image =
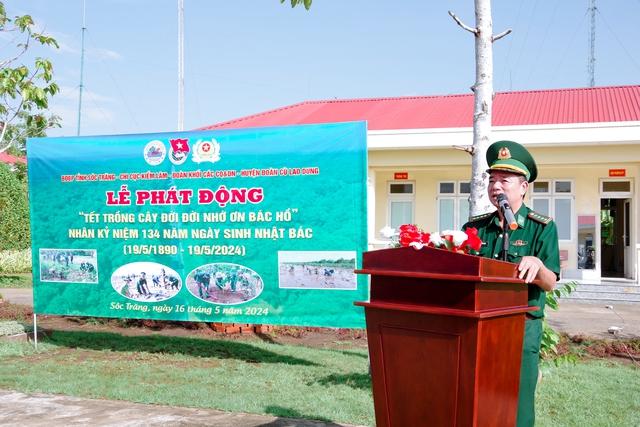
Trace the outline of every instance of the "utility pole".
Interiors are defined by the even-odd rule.
[[[595,13],[596,11],[595,0],[590,0],[589,11],[590,15],[589,38],[589,47],[588,70],[588,87],[595,87],[595,22]]]
[[[183,0],[178,0],[178,131],[183,131],[184,125],[184,4]]]

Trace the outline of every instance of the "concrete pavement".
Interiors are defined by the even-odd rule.
[[[0,289],[0,294],[2,294],[4,301],[9,302],[15,304],[19,304],[33,306],[34,302],[33,297],[33,289]]]
[[[556,311],[546,308],[547,322],[554,330],[572,335],[583,335],[595,338],[614,339],[640,339],[640,305],[621,304],[617,305],[603,303],[599,304],[567,302],[559,304],[560,309]],[[608,331],[610,327],[623,328],[614,335]]]
[[[69,427],[73,426],[92,427],[252,427],[348,427],[352,425],[328,422],[281,418],[241,413],[232,413],[203,409],[138,404],[119,401],[80,398],[36,393],[25,394],[12,391],[0,390],[0,426],[9,427]]]
[[[138,404],[125,402],[94,399],[84,399],[72,397],[33,393],[27,394],[4,390],[0,390],[0,426],[13,427],[57,427],[80,426],[115,427],[228,427],[354,427],[348,424],[291,419],[240,413],[230,413],[213,410]],[[547,318],[549,325],[559,332],[565,332],[573,335],[582,334],[596,338],[609,338],[640,339],[640,305],[619,305],[606,308],[607,304],[591,304],[567,302],[560,304],[560,311],[547,310]],[[6,301],[19,304],[33,304],[32,290],[16,289],[0,289]],[[607,331],[612,326],[623,329],[615,336]]]

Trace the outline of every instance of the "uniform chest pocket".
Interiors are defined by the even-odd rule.
[[[520,241],[516,241],[510,243],[508,254],[508,260],[511,262],[518,262],[522,257],[530,255],[531,246],[524,242]]]

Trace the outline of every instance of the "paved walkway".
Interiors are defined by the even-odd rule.
[[[13,427],[69,427],[73,426],[92,427],[245,427],[350,427],[348,424],[280,418],[241,413],[230,413],[212,410],[139,404],[117,401],[94,399],[85,399],[73,397],[33,393],[27,394],[4,390],[0,390],[0,426]]]
[[[62,427],[75,426],[110,427],[309,427],[353,427],[348,424],[280,418],[250,414],[221,412],[212,410],[137,404],[118,401],[111,401],[42,394],[27,394],[4,390],[0,390],[0,426],[23,427]],[[627,339],[640,339],[640,305],[617,305],[607,309],[605,304],[561,303],[559,311],[547,310],[547,322],[557,331],[572,334],[582,334],[596,338],[617,338],[607,330],[612,326],[623,329],[616,336]],[[0,289],[5,300],[13,303],[26,304],[33,304],[32,290],[8,289]]]

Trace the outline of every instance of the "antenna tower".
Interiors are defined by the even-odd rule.
[[[183,0],[178,0],[178,131],[183,131],[184,123],[184,4]]]
[[[595,87],[595,75],[594,77],[595,69],[595,13],[596,11],[595,0],[590,0],[589,11],[590,15],[589,36],[589,47],[588,70],[588,76],[589,80],[588,85],[590,87]]]

